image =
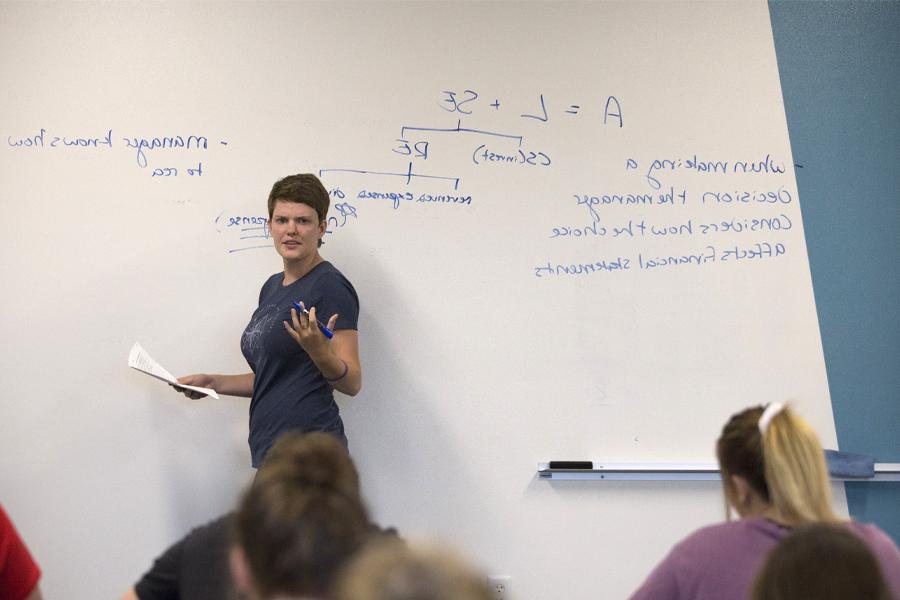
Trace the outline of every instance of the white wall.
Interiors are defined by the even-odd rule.
[[[489,572],[510,575],[517,599],[624,597],[670,546],[697,525],[722,518],[717,483],[543,482],[535,479],[537,462],[577,458],[624,461],[712,462],[712,444],[724,420],[735,410],[757,402],[794,398],[830,447],[836,444],[766,3],[0,4],[0,275],[4,288],[0,405],[0,495],[44,569],[49,598],[113,598],[150,566],[151,559],[190,527],[227,510],[250,475],[244,399],[189,402],[126,367],[127,350],[135,340],[175,373],[245,369],[237,344],[263,280],[281,266],[260,230],[242,232],[230,219],[262,215],[271,182],[291,172],[322,172],[348,219],[337,212],[322,252],[353,281],[363,302],[360,322],[365,391],[341,406],[368,498],[377,518],[409,535],[438,535],[459,545]],[[599,237],[554,238],[554,228],[591,226],[594,216],[575,197],[683,190],[685,201],[676,205],[595,207]],[[208,148],[145,150],[146,165],[124,139],[201,135],[208,138]],[[705,192],[787,190],[789,204],[702,202]],[[552,278],[538,267],[628,260],[630,269]],[[545,153],[551,166],[475,161],[477,149],[515,156]],[[744,260],[727,260],[729,250],[759,243],[783,244],[784,255]],[[786,173],[733,173],[735,161],[760,161],[769,155]],[[702,263],[640,269],[640,260],[695,255],[716,257]],[[753,218],[791,221],[792,229],[750,232]],[[696,171],[686,160],[727,161],[728,174]],[[358,198],[362,191],[412,193],[413,202]],[[637,223],[692,232],[640,238]],[[396,153],[405,138],[412,145],[428,142],[428,159]],[[471,203],[417,202],[421,194],[471,196]],[[724,221],[745,225],[745,231],[704,234],[702,226]],[[647,176],[655,159],[673,159],[672,169],[654,169],[662,190],[656,191]],[[62,138],[101,138],[98,147],[65,147]],[[447,90],[461,99],[478,98],[448,113]],[[608,98],[618,101],[622,120],[607,116]],[[174,166],[177,177],[154,177],[153,172]],[[631,221],[633,234],[611,235]]]

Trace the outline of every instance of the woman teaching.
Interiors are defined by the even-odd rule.
[[[353,397],[360,391],[362,377],[359,357],[357,324],[360,302],[352,284],[332,265],[318,253],[325,233],[329,198],[328,192],[314,174],[299,174],[286,177],[275,183],[268,198],[269,229],[276,250],[283,260],[283,271],[270,276],[260,290],[259,303],[241,337],[241,350],[252,372],[237,375],[195,374],[178,378],[180,384],[212,388],[221,394],[251,398],[249,410],[249,442],[253,467],[258,467],[269,448],[279,435],[287,430],[321,431],[333,434],[346,445],[347,441],[333,389]],[[334,333],[330,339],[323,332],[318,314],[326,316],[325,327]],[[175,387],[191,399],[200,398],[203,394]]]

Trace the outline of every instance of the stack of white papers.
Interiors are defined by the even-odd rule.
[[[139,343],[135,343],[131,349],[128,360],[128,366],[156,378],[180,388],[192,390],[212,397],[218,399],[219,397],[215,390],[208,388],[179,384],[176,378],[165,369],[158,363],[141,347]]]

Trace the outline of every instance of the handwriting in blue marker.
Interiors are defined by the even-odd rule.
[[[604,125],[608,124],[610,117],[618,120],[619,129],[624,127],[624,123],[621,106],[619,100],[614,96],[608,96],[604,111]]]
[[[678,206],[686,204],[687,200],[687,190],[670,187],[669,190],[658,194],[654,193],[613,193],[592,195],[588,194],[573,194],[577,205],[585,207],[592,219],[596,221],[600,219],[597,207],[608,206],[657,206],[661,205]]]
[[[438,105],[443,110],[450,113],[465,115],[472,115],[476,113],[476,107],[485,105],[496,113],[509,103],[494,96],[491,102],[486,97],[482,98],[478,91],[467,89],[461,92],[454,90],[442,90]],[[524,119],[531,119],[544,123],[549,122],[552,114],[556,114],[558,105],[555,101],[549,104],[543,93],[539,92],[537,96],[537,100],[530,112],[520,112],[519,116]],[[616,95],[608,95],[602,104],[603,125],[617,126],[623,129],[624,123],[622,104]],[[578,115],[582,112],[583,104],[570,103],[563,111],[564,114],[572,116]]]
[[[472,196],[466,195],[421,193],[417,196],[413,192],[405,191],[375,191],[366,189],[362,189],[357,194],[356,198],[362,200],[390,200],[394,209],[398,209],[403,202],[410,202],[438,204],[445,204],[468,205],[472,204]]]
[[[208,140],[206,136],[190,135],[186,136],[176,135],[177,136],[145,138],[137,137],[123,137],[126,147],[136,149],[136,159],[139,166],[145,168],[148,164],[146,152],[150,150],[159,149],[166,149],[183,148],[188,150],[197,149],[207,150],[208,146]]]
[[[429,142],[422,140],[413,142],[412,147],[407,140],[401,138],[396,140],[400,144],[392,149],[393,152],[406,156],[411,156],[425,160],[428,158]]]
[[[208,137],[201,135],[147,137],[133,136],[115,137],[111,128],[102,135],[57,135],[49,133],[46,128],[40,128],[35,134],[23,136],[7,135],[7,147],[18,149],[88,150],[93,149],[109,149],[116,147],[133,150],[137,165],[141,168],[147,168],[149,164],[149,152],[153,150],[172,149],[195,150],[207,150],[209,144]],[[203,176],[203,164],[198,162],[194,165],[180,168],[172,165],[165,165],[153,167],[151,177],[165,178],[178,177],[182,172],[193,177]],[[221,146],[227,146],[228,142],[220,139]]]
[[[546,153],[539,151],[527,151],[520,149],[513,153],[496,152],[488,148],[485,144],[481,144],[473,151],[472,160],[474,164],[479,165],[486,163],[493,163],[516,164],[534,166],[549,166],[553,163],[550,158]]]
[[[449,112],[455,112],[468,115],[473,113],[470,108],[464,108],[466,104],[473,102],[478,98],[478,93],[471,90],[465,90],[461,95],[463,99],[456,98],[459,94],[457,92],[444,90],[445,97],[440,104],[441,108]]]
[[[270,240],[270,234],[267,217],[262,215],[238,215],[226,216],[223,210],[214,221],[217,232],[223,233],[223,227],[226,232],[234,231],[241,243],[239,247],[228,249],[229,253],[266,248],[272,248],[272,243],[261,244],[247,241],[248,240]]]
[[[102,146],[111,148],[113,144],[112,130],[108,130],[105,136],[100,137],[78,136],[57,136],[59,135],[47,136],[46,128],[41,128],[37,134],[33,136],[20,137],[8,136],[7,143],[9,147],[29,147],[42,148],[46,147],[53,148],[61,147],[80,148],[98,148]]]
[[[754,203],[761,204],[765,203],[770,204],[788,204],[792,202],[792,194],[782,186],[775,190],[753,191],[741,190],[727,191],[723,192],[711,191],[706,191],[702,193],[700,200],[702,204],[747,204]]]
[[[695,154],[688,158],[658,158],[651,161],[645,174],[645,179],[652,189],[660,189],[661,185],[658,173],[684,170],[698,173],[727,175],[732,174],[782,174],[786,171],[784,164],[772,160],[771,155],[767,154],[761,161],[747,161],[743,160],[729,161],[713,159],[709,160],[702,160]],[[637,162],[633,159],[627,159],[626,170],[637,168]]]
[[[357,193],[356,198],[362,200],[391,200],[394,210],[398,209],[402,201],[413,201],[414,197],[412,192],[398,192],[390,191],[386,192],[378,191],[372,191],[364,189]]]
[[[558,226],[553,228],[549,239],[566,238],[568,237],[575,238],[605,237],[609,232],[608,228],[600,225],[596,220],[585,226]]]
[[[427,175],[413,171],[413,163],[409,162],[405,172],[391,172],[375,171],[360,169],[336,168],[319,169],[319,176],[321,177],[326,173],[343,173],[363,175],[375,175],[385,177],[398,178],[404,178],[407,184],[419,179],[453,181],[454,189],[458,189],[460,178],[434,175]]]
[[[472,203],[472,196],[465,195],[435,194],[421,193],[416,200],[416,202],[421,203],[457,204],[463,204],[468,205]]]
[[[737,218],[724,219],[712,222],[698,224],[698,229],[701,234],[705,235],[713,233],[736,233],[766,231],[785,231],[790,230],[794,227],[792,221],[786,214],[782,213],[773,217],[758,217],[741,219]]]
[[[622,257],[617,257],[612,259],[601,260],[590,262],[584,262],[561,264],[556,264],[549,261],[545,265],[541,265],[534,267],[534,273],[535,277],[542,278],[549,276],[578,276],[630,270],[631,266],[631,259]]]
[[[338,214],[334,215],[328,217],[328,225],[329,229],[325,233],[332,233],[334,229],[344,227],[350,219],[357,219],[358,217],[356,208],[347,202],[335,204],[333,207]]]
[[[537,120],[543,122],[547,122],[549,119],[544,99],[543,94],[539,94],[540,102],[541,114],[537,115],[529,114],[521,114],[520,116],[524,118],[529,118]]]
[[[749,246],[740,246],[736,245],[722,252],[720,260],[724,262],[730,260],[744,260],[748,259],[753,260],[767,259],[780,256],[786,254],[786,249],[785,244],[781,243],[760,242]]]
[[[154,167],[151,177],[175,177],[179,175],[179,170],[175,167]],[[203,168],[202,163],[198,162],[196,168],[190,167],[185,169],[189,177],[190,176],[203,176]]]
[[[503,133],[486,130],[462,127],[461,119],[459,119],[456,127],[447,128],[443,127],[433,127],[411,126],[406,125],[401,127],[401,137],[405,138],[408,131],[412,132],[427,133],[447,133],[470,134],[516,140],[521,147],[524,137],[519,135]]]
[[[657,271],[674,268],[702,267],[720,263],[744,263],[771,260],[788,254],[786,244],[762,241],[744,245],[735,245],[726,247],[706,246],[693,252],[670,254],[649,253],[644,250],[639,251],[635,258],[618,256],[601,260],[568,262],[558,262],[550,261],[533,267],[534,277],[541,278],[578,277],[627,271],[634,267],[639,271]]]
[[[255,216],[237,215],[229,217],[226,222],[226,227],[239,227],[254,226],[263,228],[267,228],[269,219],[265,216]]]
[[[643,253],[638,253],[637,261],[639,269],[648,270],[663,267],[669,267],[691,265],[700,266],[717,261],[717,252],[715,246],[706,246],[702,251],[695,253],[672,255],[666,255],[646,257]]]

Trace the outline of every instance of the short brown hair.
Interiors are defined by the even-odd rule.
[[[323,488],[308,488],[294,480],[273,478],[253,483],[243,499],[235,517],[235,541],[242,550],[253,578],[253,586],[262,599],[279,595],[324,596],[330,588],[335,577],[344,564],[368,540],[369,520],[360,500]]]
[[[316,212],[320,222],[325,221],[330,204],[329,193],[319,179],[313,173],[291,175],[283,178],[274,184],[268,198],[268,215],[271,220],[275,204],[279,201],[299,203],[312,207]]]
[[[864,542],[845,527],[826,524],[813,524],[798,529],[781,540],[769,554],[754,583],[752,594],[753,600],[804,600],[811,597],[820,600],[843,600],[849,598],[857,598],[871,600],[888,600],[891,596],[876,558]]]
[[[258,473],[257,479],[273,476],[283,476],[286,471],[294,478],[305,481],[310,485],[330,487],[348,496],[360,498],[359,474],[346,448],[335,436],[322,432],[303,433],[298,431],[288,431],[278,437],[268,451]]]
[[[322,597],[329,590],[340,568],[368,540],[370,527],[368,515],[359,495],[358,475],[345,447],[335,437],[322,433],[289,433],[280,437],[270,450],[254,481],[241,499],[233,524],[234,541],[242,551],[251,574],[256,592],[263,598],[286,594]]]

